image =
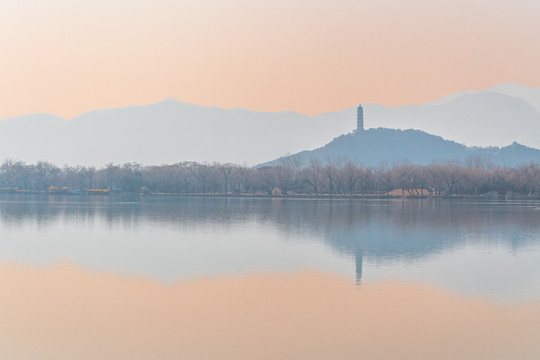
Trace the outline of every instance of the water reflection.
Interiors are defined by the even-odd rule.
[[[314,272],[306,272],[287,275],[204,278],[194,281],[185,281],[170,285],[138,278],[90,273],[72,265],[63,265],[45,269],[0,263],[0,278],[4,279],[0,292],[0,356],[4,359],[134,359],[359,359],[537,359],[540,355],[538,336],[540,332],[540,307],[536,305],[502,306],[478,299],[464,301],[445,291],[419,284],[394,283],[372,284],[356,288],[346,278]]]
[[[292,271],[307,267],[340,272],[353,271],[358,282],[365,278],[377,281],[385,277],[401,277],[431,281],[443,286],[452,283],[468,292],[505,293],[527,292],[527,298],[540,298],[540,264],[533,259],[540,254],[540,204],[532,202],[481,202],[413,200],[310,200],[231,198],[126,198],[28,197],[24,200],[5,197],[0,203],[0,248],[3,258],[39,264],[51,264],[67,259],[91,268],[153,276],[169,281],[198,275],[246,272]],[[483,262],[489,265],[489,271],[479,272],[475,257],[493,254]],[[496,283],[494,279],[504,279],[506,273],[512,274],[509,279]],[[458,274],[461,268],[465,268],[469,275]],[[520,266],[512,265],[518,257]],[[472,259],[467,263],[462,263],[463,258]],[[436,264],[445,264],[447,271]]]

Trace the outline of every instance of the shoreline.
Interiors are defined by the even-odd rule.
[[[504,196],[462,195],[389,195],[367,194],[362,195],[358,194],[349,195],[345,194],[290,194],[286,195],[278,194],[235,194],[213,193],[159,193],[143,194],[123,192],[104,194],[91,194],[81,193],[77,194],[24,191],[19,192],[7,193],[0,193],[0,199],[4,197],[19,198],[30,196],[44,196],[56,198],[66,197],[71,198],[110,198],[127,197],[150,198],[227,198],[231,199],[238,198],[265,199],[291,199],[336,200],[431,200],[472,200],[495,201],[510,201],[521,200],[540,201],[540,196],[521,196],[517,195],[508,197]]]

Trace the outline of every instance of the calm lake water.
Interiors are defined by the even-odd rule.
[[[1,291],[0,310],[0,324],[0,357],[32,359],[112,359],[191,358],[351,358],[362,354],[366,358],[505,358],[538,358],[540,331],[540,210],[539,202],[429,200],[348,200],[226,198],[92,197],[32,197],[4,197],[0,199],[0,275],[6,284]],[[369,330],[377,327],[379,338]],[[269,308],[275,316],[266,318]],[[36,308],[44,311],[31,316]]]

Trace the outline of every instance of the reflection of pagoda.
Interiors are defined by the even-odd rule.
[[[362,276],[363,256],[363,252],[362,250],[357,248],[355,251],[355,265],[356,279],[356,283],[359,284],[361,283]]]
[[[357,131],[363,131],[364,129],[364,112],[362,106],[363,105],[359,105],[357,109]]]

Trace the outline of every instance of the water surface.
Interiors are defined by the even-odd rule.
[[[0,254],[1,259],[31,265],[51,265],[68,261],[93,271],[116,272],[147,277],[166,282],[216,275],[285,272],[313,269],[346,275],[358,282],[380,281],[386,279],[402,279],[423,281],[471,295],[483,295],[500,299],[540,300],[540,204],[536,202],[482,202],[438,200],[317,200],[230,198],[130,198],[31,197],[26,200],[6,198],[0,203]]]
[[[215,359],[262,359],[266,358],[323,359],[505,359],[509,358],[536,359],[540,354],[540,217],[540,202],[492,202],[445,200],[342,200],[246,198],[90,197],[7,196],[0,199],[0,309],[0,357],[18,359]]]

